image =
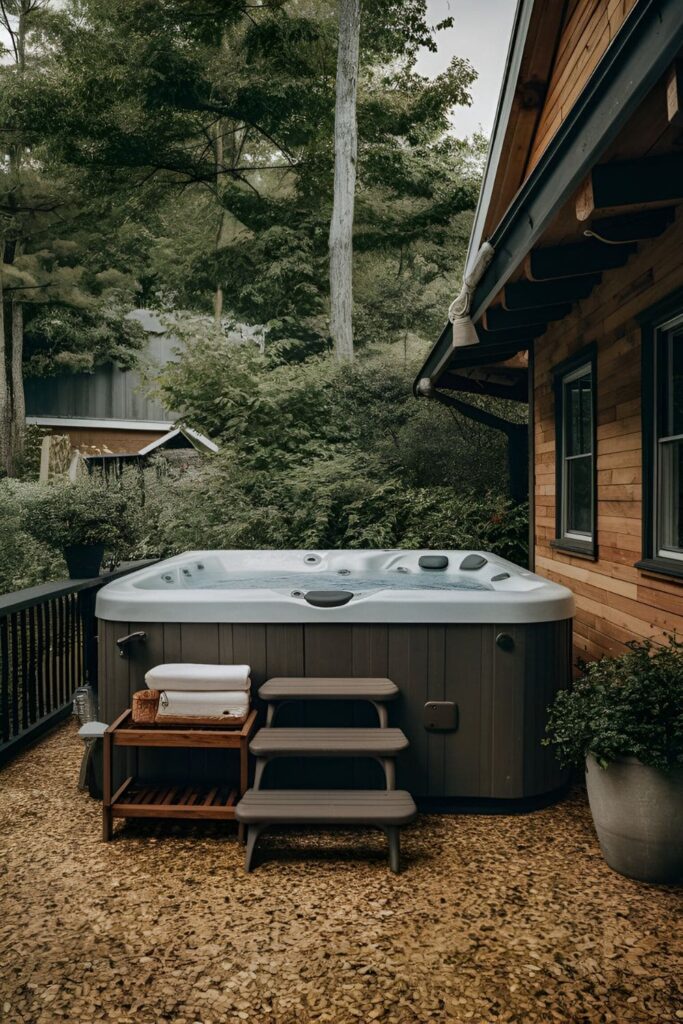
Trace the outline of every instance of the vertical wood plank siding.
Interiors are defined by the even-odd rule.
[[[251,664],[254,692],[267,677],[277,675],[309,675],[390,676],[400,689],[400,697],[390,710],[391,721],[404,729],[412,745],[399,762],[398,783],[421,797],[521,798],[547,793],[561,785],[563,777],[554,758],[541,746],[546,709],[556,691],[569,682],[571,622],[523,625],[350,625],[172,624],[99,622],[100,709],[109,723],[129,704],[133,692],[144,687],[144,673],[152,664],[175,661]],[[139,772],[143,777],[168,781],[181,777],[195,781],[233,777],[236,765],[219,751],[178,753],[169,758],[156,751],[143,751],[138,763],[132,751],[116,765],[118,777]],[[376,725],[376,714],[369,705],[325,702],[314,707],[291,704],[282,709],[279,724]],[[349,764],[290,760],[277,762],[278,785],[347,786],[349,781]],[[428,699],[456,701],[461,718],[458,731],[448,733],[428,732],[423,726],[423,707]],[[353,763],[353,786],[382,786],[382,774],[374,761]],[[147,643],[130,648],[130,657],[121,659],[115,638],[140,629],[147,633]],[[513,635],[514,652],[503,652],[494,641],[500,631]]]
[[[574,653],[587,659],[623,652],[628,639],[647,637],[663,640],[665,631],[683,631],[683,584],[645,573],[633,567],[642,552],[641,335],[637,315],[683,286],[681,251],[683,221],[680,207],[674,224],[658,239],[642,245],[624,268],[604,275],[602,284],[563,321],[552,324],[535,346],[534,370],[535,418],[535,549],[536,571],[573,589],[577,603],[574,633]],[[555,534],[555,427],[552,367],[594,340],[597,344],[597,532],[598,558],[594,562],[569,555],[549,546]]]
[[[612,41],[618,32],[637,0],[579,0],[574,4],[568,6],[568,15],[560,36],[557,51],[527,168],[527,175],[532,171],[555,133],[567,116]]]

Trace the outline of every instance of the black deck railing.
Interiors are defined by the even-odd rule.
[[[145,562],[123,563],[119,568],[95,579],[62,581],[38,586],[0,596],[0,763],[7,761],[19,750],[69,714],[74,690],[87,682],[97,691],[97,633],[95,615],[95,597],[98,590],[109,581],[151,563]]]

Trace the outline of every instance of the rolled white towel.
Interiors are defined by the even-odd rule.
[[[180,663],[159,664],[148,671],[144,677],[149,689],[197,692],[250,690],[250,665],[227,665]]]
[[[249,712],[250,697],[247,691],[195,692],[171,690],[162,690],[160,696],[159,705],[156,717],[157,722],[167,717],[200,718],[214,718],[218,721],[227,719],[244,717]]]

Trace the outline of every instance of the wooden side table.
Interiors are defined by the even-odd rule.
[[[107,729],[104,735],[103,764],[103,841],[112,839],[113,818],[160,818],[235,821],[235,805],[248,788],[249,743],[256,726],[257,710],[252,709],[244,725],[238,729],[175,726],[139,726],[132,722],[131,712],[128,708]],[[239,752],[239,787],[231,787],[217,780],[214,785],[152,784],[137,781],[133,776],[129,777],[112,793],[114,751],[115,747],[139,747],[213,749],[233,749]]]

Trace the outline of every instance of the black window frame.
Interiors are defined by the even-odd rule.
[[[664,382],[660,367],[665,357],[666,336],[661,332],[669,325],[683,315],[683,289],[679,289],[665,299],[643,312],[638,318],[641,326],[642,432],[642,558],[634,563],[636,568],[683,580],[683,556],[662,555],[659,542],[658,499],[660,466],[658,455],[660,431],[664,406],[662,395]]]
[[[555,409],[555,455],[556,477],[555,500],[555,538],[550,541],[551,547],[578,557],[594,560],[598,558],[597,510],[597,344],[593,342],[552,368]],[[567,534],[564,529],[565,489],[565,432],[564,387],[567,378],[584,366],[589,366],[592,380],[591,399],[591,414],[592,418],[591,443],[592,472],[591,491],[592,499],[590,536],[585,539]]]

